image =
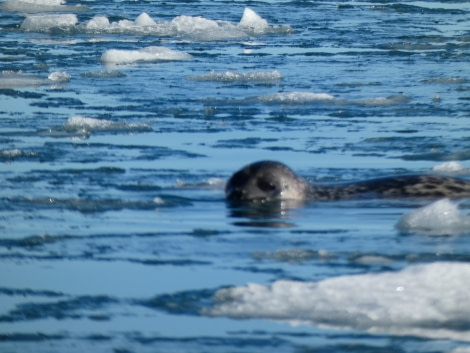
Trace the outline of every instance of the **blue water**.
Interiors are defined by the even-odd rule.
[[[0,350],[6,352],[208,352],[425,352],[469,350],[469,338],[451,334],[397,334],[386,329],[378,333],[359,327],[324,327],[320,325],[296,325],[259,318],[237,319],[207,315],[203,309],[213,306],[213,296],[220,288],[281,280],[319,281],[338,276],[400,270],[412,265],[443,261],[470,262],[470,233],[439,237],[420,234],[402,234],[394,227],[401,215],[425,203],[377,200],[235,208],[224,200],[224,182],[235,170],[255,160],[272,159],[284,162],[312,182],[349,181],[394,174],[430,172],[433,167],[447,161],[457,161],[467,168],[470,157],[469,2],[327,1],[178,1],[150,2],[106,1],[68,1],[64,8],[51,1],[49,7],[12,9],[3,1],[0,16],[0,162],[0,268]],[[108,65],[100,60],[105,51],[115,49],[135,51],[155,45],[191,55],[190,60],[138,61],[123,65]],[[170,22],[184,14],[218,22],[218,29],[196,28],[194,21],[185,32],[174,28]],[[270,25],[260,32],[236,28],[248,6]],[[133,21],[145,11],[159,26],[139,26],[118,21]],[[85,26],[95,16],[105,16],[112,25],[92,30]],[[449,319],[450,332],[470,332],[468,323]],[[64,14],[76,14],[76,22],[57,25]],[[34,15],[41,21],[36,27],[26,27],[24,20]],[[47,26],[42,16],[59,15]],[[372,255],[382,261],[361,261]]]

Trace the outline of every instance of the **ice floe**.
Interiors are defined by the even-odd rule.
[[[106,64],[129,64],[139,62],[148,62],[171,61],[189,60],[193,57],[189,54],[164,47],[156,46],[151,46],[136,50],[129,50],[111,49],[106,51],[101,57],[101,61]]]
[[[257,101],[258,100],[265,103],[271,103],[294,104],[302,104],[320,102],[331,102],[335,100],[335,97],[329,94],[325,93],[301,92],[281,92],[257,97]]]
[[[26,74],[21,71],[16,72],[12,71],[4,71],[0,73],[0,88],[5,89],[13,89],[29,87],[37,87],[42,85],[53,84],[68,82],[71,77],[68,73],[64,72],[54,72],[50,74],[47,78],[37,75]]]
[[[81,12],[90,10],[86,5],[78,5],[68,6],[65,1],[61,0],[7,0],[0,4],[0,10],[4,11],[15,12],[29,13],[50,12],[62,12],[66,11],[73,12]]]
[[[217,304],[212,308],[205,310],[204,313],[215,316],[226,316],[241,319],[260,318],[293,323],[364,330],[375,333],[388,333],[394,335],[413,335],[436,338],[450,338],[470,341],[470,300],[468,294],[470,290],[470,264],[463,263],[437,262],[428,264],[414,265],[397,272],[386,272],[370,274],[348,275],[326,279],[318,282],[304,282],[279,280],[269,285],[251,284],[245,286],[222,289],[215,293],[214,299]]]
[[[450,162],[445,162],[435,166],[432,169],[433,172],[446,173],[465,173],[469,171],[468,169],[458,162],[454,161],[448,161]]]
[[[268,31],[269,27],[268,22],[257,14],[256,12],[249,8],[245,8],[243,15],[238,25],[243,29],[254,34],[262,34]]]
[[[100,119],[82,116],[73,116],[68,119],[67,122],[63,125],[63,129],[67,131],[79,131],[83,132],[100,131],[106,130],[109,131],[148,131],[152,129],[146,124],[130,124],[126,122],[117,122],[109,120],[104,119]]]
[[[353,103],[361,105],[372,106],[387,106],[398,105],[407,103],[411,100],[408,96],[400,94],[395,94],[397,95],[391,95],[386,97],[382,97],[370,98],[361,100],[353,101]]]
[[[248,72],[241,72],[228,70],[224,72],[220,72],[212,71],[208,74],[189,77],[188,79],[196,81],[208,81],[231,82],[254,82],[267,83],[274,82],[282,80],[282,74],[278,70],[268,71],[266,72],[257,70]]]
[[[143,12],[134,20],[127,19],[111,22],[107,16],[99,15],[79,24],[75,14],[42,14],[28,15],[21,25],[21,29],[27,31],[48,32],[56,28],[62,29],[73,30],[90,34],[130,34],[139,35],[172,36],[208,41],[215,40],[225,40],[246,38],[255,35],[262,35],[272,33],[288,34],[292,32],[292,28],[288,25],[280,26],[272,26],[252,9],[246,8],[239,23],[233,23],[228,21],[208,19],[202,16],[194,16],[180,15],[170,21],[160,20],[155,20],[148,14]]]
[[[464,214],[459,210],[457,202],[450,201],[449,199],[444,199],[433,202],[429,205],[416,209],[403,215],[396,224],[397,229],[404,233],[417,233],[431,235],[455,235],[467,233],[470,234],[470,216]]]

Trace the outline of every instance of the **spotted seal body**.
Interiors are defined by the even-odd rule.
[[[449,177],[424,175],[388,177],[338,185],[310,185],[306,180],[299,176],[284,164],[273,161],[259,161],[246,166],[232,175],[226,186],[226,197],[230,200],[315,200],[323,201],[372,198],[410,198],[414,199],[463,198],[470,198],[470,181],[463,180]]]

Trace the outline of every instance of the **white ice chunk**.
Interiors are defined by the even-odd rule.
[[[67,122],[63,127],[76,129],[83,128],[95,130],[105,129],[111,127],[113,124],[113,122],[108,120],[92,118],[88,117],[78,116],[70,117]]]
[[[67,82],[70,80],[71,76],[71,75],[66,72],[53,72],[48,76],[48,80],[51,81],[58,83],[63,82]]]
[[[102,55],[101,60],[103,63],[110,64],[128,64],[138,62],[147,62],[170,61],[187,60],[193,57],[189,54],[163,47],[155,46],[151,46],[136,50],[126,50],[112,49],[108,50]]]
[[[69,6],[65,6],[65,1],[61,0],[7,0],[0,4],[0,10],[13,12],[34,13],[43,12],[64,11],[79,12],[88,10],[88,7],[83,5]]]
[[[217,30],[220,28],[216,21],[211,20],[201,17],[196,17],[188,16],[182,15],[184,16],[179,16],[173,19],[172,23],[176,28],[178,32],[188,33],[200,31]]]
[[[467,169],[463,165],[458,162],[454,161],[448,161],[450,162],[445,162],[441,164],[434,166],[432,170],[435,172],[444,173],[457,173],[467,171]]]
[[[77,132],[81,134],[86,134],[90,133],[94,131],[131,132],[142,132],[151,131],[151,127],[146,124],[130,124],[126,122],[117,122],[109,120],[104,119],[100,119],[82,116],[74,116],[69,118],[63,126],[63,130],[68,133],[73,132]]]
[[[414,334],[429,337],[449,337],[470,340],[470,263],[438,262],[435,263],[411,266],[401,271],[343,276],[327,279],[317,282],[304,282],[280,280],[268,285],[250,284],[246,286],[221,289],[213,297],[219,304],[204,312],[211,315],[239,318],[258,318],[340,328],[351,328],[400,335]]]
[[[246,33],[241,30],[236,26],[228,22],[210,20],[203,17],[183,16],[175,17],[171,22],[171,24],[178,35],[185,36],[202,40],[213,40],[236,39],[247,37]]]
[[[278,81],[282,80],[282,74],[277,70],[265,72],[263,71],[257,71],[259,70],[244,73],[235,71],[228,70],[225,72],[221,73],[214,71],[212,71],[208,74],[190,77],[189,79],[199,81],[209,81],[232,82],[236,82],[238,81],[243,82],[247,81],[256,82],[271,82]]]
[[[110,25],[109,19],[105,16],[95,16],[85,24],[85,27],[89,30],[100,30],[107,29]]]
[[[49,14],[45,15],[28,15],[21,25],[21,29],[28,31],[45,31],[49,30],[53,28],[66,28],[70,27],[75,26],[78,21],[76,14]]]
[[[249,8],[245,8],[243,15],[239,23],[240,27],[251,32],[255,34],[262,34],[267,31],[269,27],[268,22],[257,14],[256,12]]]
[[[302,104],[318,102],[332,101],[336,98],[330,94],[324,93],[302,92],[280,92],[282,93],[268,94],[270,95],[259,96],[257,99],[263,102],[268,103],[273,103],[296,104]]]
[[[138,26],[153,26],[157,25],[156,23],[147,13],[143,12],[136,18],[135,23]]]
[[[465,233],[470,233],[470,217],[461,213],[458,208],[458,204],[450,201],[449,199],[443,199],[434,202],[429,205],[416,209],[402,216],[397,223],[396,226],[401,232],[410,233],[419,233],[431,235],[453,235]]]

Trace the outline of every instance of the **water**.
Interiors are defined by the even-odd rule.
[[[46,1],[5,1],[1,3],[0,148],[0,231],[0,348],[6,352],[155,352],[273,352],[369,352],[470,352],[469,291],[470,234],[467,199],[459,203],[374,200],[367,201],[287,203],[238,208],[224,201],[224,182],[234,171],[250,162],[267,158],[282,161],[312,182],[348,181],[395,174],[441,172],[468,179],[469,139],[469,2],[416,1],[412,2],[299,1],[225,2]]]

